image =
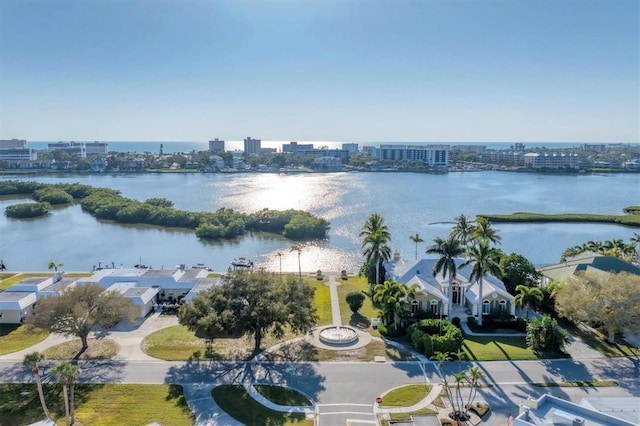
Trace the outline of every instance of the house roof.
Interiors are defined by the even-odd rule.
[[[9,292],[5,291],[0,293],[0,310],[22,310],[32,305],[36,302],[36,294],[33,292]]]
[[[448,301],[448,299],[436,285],[433,285],[433,283],[425,280],[420,276],[417,275],[412,278],[406,283],[408,285],[417,284],[422,291],[437,297],[444,301]]]
[[[158,292],[157,288],[137,286],[137,282],[116,282],[107,288],[108,291],[117,291],[125,297],[131,299],[135,305],[143,305],[150,301]]]
[[[640,267],[634,265],[612,256],[606,256],[598,253],[590,252],[586,252],[579,255],[568,258],[565,262],[544,266],[538,270],[543,276],[561,281],[565,280],[576,273],[596,270],[601,272],[616,273],[625,272],[640,275]]]

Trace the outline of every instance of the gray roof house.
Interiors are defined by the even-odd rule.
[[[565,262],[556,264],[548,265],[538,269],[542,276],[542,284],[545,285],[554,280],[564,281],[568,278],[581,272],[596,271],[594,272],[616,273],[625,272],[640,275],[640,267],[624,261],[613,256],[608,256],[593,252],[585,252],[573,257],[568,258]]]

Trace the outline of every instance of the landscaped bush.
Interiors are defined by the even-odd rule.
[[[429,356],[436,352],[441,352],[446,353],[453,352],[457,352],[461,349],[463,341],[462,332],[456,326],[446,320],[429,319],[418,321],[409,327],[409,332],[414,343],[419,342],[415,349],[422,347],[422,352]],[[423,335],[421,340],[419,335]],[[428,340],[424,337],[428,337]]]
[[[458,317],[454,317],[451,321],[451,323],[455,326],[460,329],[461,327],[461,319]]]

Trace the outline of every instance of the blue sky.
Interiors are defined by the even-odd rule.
[[[541,141],[545,142],[602,141],[639,142],[640,136],[640,2],[636,0],[386,0],[262,0],[258,1],[150,0],[0,0],[0,137],[33,140],[127,140],[204,141],[215,138],[238,140],[250,135],[265,140],[341,141]]]

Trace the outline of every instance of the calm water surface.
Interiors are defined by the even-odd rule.
[[[351,173],[280,175],[272,174],[169,174],[66,176],[23,178],[47,183],[76,182],[120,190],[124,196],[141,200],[153,197],[164,197],[173,201],[176,208],[194,211],[212,211],[226,207],[250,213],[263,208],[307,210],[330,221],[331,227],[328,240],[305,244],[300,259],[304,271],[345,269],[356,272],[361,262],[359,231],[366,218],[373,212],[379,212],[388,224],[392,235],[391,247],[407,258],[414,258],[416,246],[408,237],[417,232],[426,242],[418,245],[418,256],[423,255],[428,244],[437,236],[445,237],[451,229],[453,218],[461,213],[472,216],[481,213],[509,213],[520,211],[551,213],[577,212],[620,213],[623,207],[640,204],[640,174],[573,175],[569,176],[497,172],[479,172],[436,175],[405,173]],[[225,270],[233,258],[244,256],[277,271],[282,260],[282,271],[298,271],[297,252],[290,252],[293,242],[275,236],[251,235],[233,241],[215,242],[200,241],[189,231],[118,225],[97,220],[81,211],[79,205],[55,210],[53,214],[45,218],[24,221],[9,219],[0,214],[0,257],[12,270],[43,270],[51,260],[64,263],[66,270],[86,270],[99,263],[131,266],[141,261],[156,268],[203,263],[217,270]],[[496,225],[503,239],[500,248],[507,252],[519,252],[538,265],[556,262],[567,247],[588,241],[621,238],[626,240],[640,230],[611,225],[557,224],[512,225]],[[24,199],[0,198],[1,210]]]

